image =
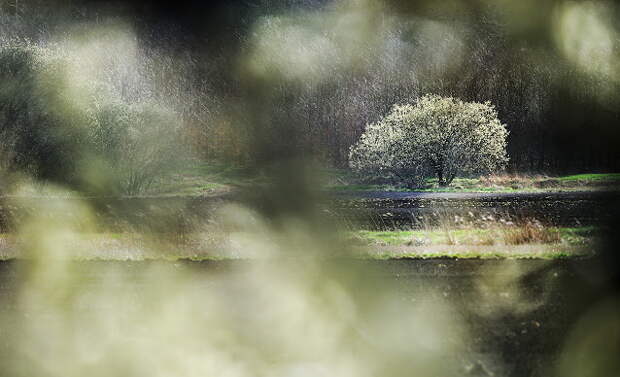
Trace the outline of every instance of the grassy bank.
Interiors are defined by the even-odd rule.
[[[546,192],[614,190],[620,185],[620,173],[608,173],[606,174],[584,174],[552,177],[543,175],[497,175],[474,178],[455,178],[451,185],[447,187],[439,187],[437,179],[428,179],[425,185],[415,190],[426,192]],[[193,196],[210,195],[228,192],[234,189],[251,185],[265,183],[265,178],[245,168],[222,164],[208,163],[196,161],[188,164],[185,168],[162,180],[150,190],[150,195]],[[339,191],[412,191],[412,189],[388,184],[368,184],[347,170],[335,169],[328,169],[323,172],[324,188],[328,190]],[[320,187],[320,181],[316,184]]]
[[[549,259],[592,255],[600,237],[600,229],[591,227],[571,228],[542,227],[535,225],[456,229],[437,228],[425,230],[393,231],[350,231],[343,234],[340,243],[344,254],[333,255],[376,259],[409,258],[540,258]],[[150,259],[167,260],[190,259],[198,260],[223,259],[249,259],[269,257],[286,256],[281,254],[261,254],[260,250],[282,248],[276,239],[265,240],[254,234],[242,232],[216,231],[167,236],[133,233],[117,233],[73,234],[64,244],[61,256],[82,260],[146,260]],[[0,234],[0,259],[12,259],[26,256],[22,248],[30,242],[11,234]],[[274,242],[273,247],[265,248],[259,243]]]
[[[552,177],[543,175],[494,175],[475,178],[455,178],[449,187],[440,187],[436,178],[426,180],[425,186],[412,190],[415,191],[438,192],[546,192],[614,190],[620,185],[620,173],[603,173],[599,174],[584,174]],[[330,170],[328,189],[338,191],[412,191],[410,188],[386,184],[368,184],[350,172],[342,170]]]
[[[197,160],[187,161],[183,168],[166,177],[163,177],[148,193],[152,195],[171,196],[199,196],[219,194],[228,192],[236,188],[245,186],[256,183],[257,179],[253,173],[244,167],[221,163],[205,162]]]
[[[593,254],[600,236],[600,230],[594,227],[568,228],[545,227],[535,224],[522,224],[511,226],[501,226],[486,228],[445,229],[439,228],[424,230],[394,231],[352,231],[348,233],[349,242],[356,245],[359,255],[370,258],[436,258],[440,257],[463,258],[539,258],[550,259],[568,257],[588,256]]]
[[[449,187],[440,187],[436,178],[427,179],[423,186],[415,189],[384,183],[370,183],[347,169],[322,169],[317,172],[314,189],[320,190],[353,192],[380,191],[462,192],[547,192],[616,190],[620,184],[620,173],[583,174],[562,176],[530,175],[495,175],[472,178],[456,177]],[[195,159],[182,164],[182,168],[157,180],[150,188],[138,196],[186,196],[190,197],[220,195],[241,188],[269,184],[268,179],[265,175],[244,166],[213,162],[207,162]],[[39,188],[31,193],[34,196],[40,196],[44,183],[31,184]],[[0,197],[5,188],[0,181]],[[80,195],[67,190],[67,195]],[[22,194],[28,195],[28,190]]]

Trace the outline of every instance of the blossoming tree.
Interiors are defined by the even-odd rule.
[[[433,176],[437,178],[440,186],[448,186],[457,175],[485,174],[504,168],[508,160],[506,152],[506,140],[508,132],[498,118],[497,112],[491,103],[465,102],[455,98],[428,95],[419,98],[415,104],[394,105],[390,113],[376,123],[369,124],[358,142],[351,147],[349,157],[350,166],[361,173],[395,180],[410,187],[419,187],[425,179]]]

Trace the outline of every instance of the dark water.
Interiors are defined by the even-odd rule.
[[[339,271],[357,271],[357,276],[374,283],[365,286],[381,285],[385,291],[409,303],[448,303],[457,309],[454,319],[467,329],[464,352],[453,356],[465,376],[550,376],[575,323],[591,307],[608,295],[596,259],[551,261],[531,260],[510,261],[492,260],[413,260],[367,261],[335,260],[328,265]],[[149,267],[149,262],[80,262],[73,267],[84,274],[80,281],[81,291],[96,290],[102,281],[99,277],[112,267],[130,279],[120,279],[123,291],[130,292],[138,298],[152,290],[151,281],[145,281],[140,273]],[[2,262],[0,266],[0,315],[15,310],[15,294],[19,286],[21,273],[17,262]],[[169,269],[186,269],[192,273],[237,276],[250,261],[233,262],[190,262],[170,264]],[[373,291],[358,291],[353,283],[349,288],[353,298],[361,300],[373,295]],[[0,353],[10,354],[12,344],[0,341]],[[1,323],[0,330],[6,330],[17,323]],[[12,321],[19,321],[32,313],[21,313]],[[124,306],[119,312],[130,310]],[[213,289],[206,285],[201,289]],[[107,279],[106,284],[115,284]],[[362,318],[364,308],[360,306]]]
[[[501,219],[512,222],[527,219],[535,219],[547,225],[574,227],[581,226],[599,225],[613,220],[613,214],[610,208],[616,208],[620,202],[620,194],[616,192],[532,193],[483,194],[479,193],[373,193],[358,194],[354,197],[343,196],[333,201],[332,208],[335,217],[356,227],[378,230],[436,225],[442,221],[460,221],[476,223],[482,223],[488,219],[494,221]]]
[[[105,230],[114,232],[135,231],[174,232],[183,232],[212,219],[215,211],[223,203],[233,198],[222,196],[220,197],[133,197],[121,198],[117,197],[101,198],[39,198],[35,197],[18,199],[12,198],[0,197],[0,232],[9,232],[18,228],[23,221],[34,215],[43,219],[48,218],[52,221],[58,216],[57,208],[72,208],[71,202],[85,202],[89,204],[93,211],[94,216]],[[65,213],[66,219],[78,224],[83,221],[83,212]]]
[[[440,221],[452,220],[457,216],[468,222],[482,222],[491,215],[494,220],[501,218],[507,220],[536,219],[547,225],[566,226],[599,225],[613,220],[613,213],[608,209],[617,207],[620,203],[620,192],[513,193],[432,193],[410,192],[363,192],[352,194],[332,193],[321,205],[325,216],[351,227],[369,229],[384,229],[405,228],[435,225]],[[192,231],[206,222],[218,219],[213,216],[222,204],[232,201],[239,201],[264,212],[269,218],[268,204],[255,199],[251,200],[244,196],[236,197],[232,195],[215,197],[92,198],[86,199],[92,206],[100,224],[112,232],[135,231],[176,232]],[[33,214],[44,218],[47,210],[51,219],[55,215],[53,203],[82,199],[27,198],[16,202],[0,197],[0,231],[5,232],[17,227],[23,219]],[[76,213],[76,223],[80,221],[81,213]]]

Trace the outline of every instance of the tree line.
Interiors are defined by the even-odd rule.
[[[1,3],[0,23],[5,51],[24,43],[37,47],[31,51],[56,51],[63,40],[98,26],[105,38],[121,35],[119,44],[127,42],[126,34],[115,34],[114,27],[128,31],[135,54],[101,64],[97,81],[105,84],[105,104],[117,97],[120,123],[149,117],[137,107],[144,106],[167,112],[157,118],[158,129],[177,129],[181,140],[196,156],[243,164],[274,161],[283,157],[309,157],[337,167],[348,167],[349,151],[367,127],[387,115],[394,105],[407,105],[426,95],[438,95],[468,102],[491,102],[509,133],[507,138],[508,170],[512,172],[561,173],[575,171],[614,171],[620,168],[617,124],[620,119],[620,75],[577,63],[552,37],[553,32],[540,27],[552,21],[544,13],[527,32],[515,31],[512,11],[488,4],[447,10],[424,0],[411,10],[399,3],[280,1],[256,5],[252,2],[221,3],[203,12],[199,23],[190,11],[172,15],[123,2],[123,7],[96,5],[82,1],[58,2],[33,0]],[[48,165],[36,169],[62,175],[54,169],[64,165],[75,143],[76,128],[64,128],[45,137],[46,130],[25,127],[22,141],[41,132],[43,136],[36,138],[35,160]],[[5,84],[3,132],[16,131],[11,106],[17,106]],[[14,72],[5,64],[3,73],[13,80]],[[83,119],[104,119],[90,111]],[[609,6],[611,19],[617,19],[617,8]],[[62,120],[45,113],[49,124]],[[37,112],[26,99],[21,105]],[[602,57],[592,55],[593,67]],[[49,143],[67,137],[68,143]],[[610,63],[618,63],[617,56],[611,54]],[[612,26],[608,31],[614,37],[618,31]],[[14,55],[2,56],[16,64]]]

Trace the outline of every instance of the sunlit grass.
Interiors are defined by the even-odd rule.
[[[349,235],[371,244],[394,245],[409,245],[422,244],[433,245],[444,244],[451,242],[458,244],[479,245],[484,245],[489,244],[489,240],[496,240],[498,243],[503,241],[503,233],[505,229],[519,228],[515,226],[514,227],[476,228],[457,229],[449,230],[451,239],[448,239],[445,229],[424,230],[410,230],[378,231],[362,230],[349,232]],[[593,236],[597,231],[597,227],[564,228],[551,227],[545,228],[551,232],[557,232],[559,236],[558,242],[563,242],[569,244],[583,244]]]
[[[512,250],[508,253],[500,250],[494,250],[483,252],[477,249],[460,251],[446,250],[419,252],[384,251],[377,253],[371,253],[360,256],[361,258],[373,260],[390,260],[413,259],[419,260],[430,259],[540,259],[549,260],[581,257],[585,257],[591,254],[582,251],[564,250],[558,250],[550,248],[542,248],[533,253],[531,250],[519,251]]]
[[[228,164],[217,162],[208,162],[197,160],[191,160],[184,163],[181,169],[163,178],[150,190],[149,195],[173,196],[194,196],[215,195],[225,193],[235,189],[257,183],[259,180],[254,172],[242,166]]]
[[[620,182],[620,173],[583,174],[555,177],[539,175],[521,175],[517,176],[503,175],[475,178],[455,178],[449,187],[439,187],[436,177],[427,179],[424,187],[413,189],[397,185],[364,183],[349,171],[341,169],[324,169],[323,174],[327,183],[322,187],[330,191],[349,192],[379,191],[396,192],[418,191],[423,192],[484,192],[495,193],[581,191],[594,191],[604,189],[614,189],[616,184]],[[202,196],[217,195],[233,191],[237,189],[267,183],[265,178],[244,166],[194,159],[183,163],[179,169],[157,181],[144,195],[151,196]]]
[[[420,230],[371,231],[365,230],[352,231],[347,234],[348,240],[360,247],[362,257],[374,259],[427,258],[508,258],[512,259],[531,258],[551,259],[592,255],[592,245],[597,242],[600,231],[595,227],[566,228],[550,227],[543,227],[531,233],[532,226],[521,225],[484,228],[445,229],[440,228]],[[515,237],[519,238],[520,242],[515,242]]]
[[[495,175],[476,178],[458,177],[448,187],[440,187],[436,178],[428,178],[423,186],[415,189],[397,185],[376,183],[366,183],[350,171],[344,170],[332,169],[326,174],[330,177],[328,180],[327,189],[335,191],[380,191],[403,192],[410,191],[433,192],[540,192],[577,191],[592,191],[610,189],[615,189],[615,185],[620,182],[620,173],[582,174],[556,177],[541,175]]]
[[[602,180],[611,181],[620,181],[620,173],[602,173],[600,174],[581,174],[559,177],[557,178],[562,181],[576,181],[580,180],[595,181],[604,181]]]

